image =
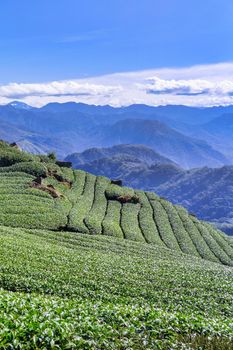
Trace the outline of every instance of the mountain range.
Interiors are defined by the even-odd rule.
[[[227,151],[229,141],[225,143],[224,138],[226,131],[222,130],[222,134],[217,139],[215,131],[208,129],[208,138],[206,129],[208,124],[225,114],[230,114],[233,110],[233,106],[225,107],[199,108],[180,106],[166,106],[154,107],[142,105],[134,105],[127,107],[116,108],[109,106],[97,106],[71,102],[62,104],[52,103],[37,109],[15,101],[8,105],[0,106],[0,125],[2,125],[2,137],[10,142],[13,138],[20,146],[31,152],[44,153],[55,151],[60,159],[71,153],[81,152],[88,148],[95,147],[107,147],[122,143],[143,144],[151,148],[185,168],[190,168],[204,166],[215,167],[232,164],[231,152]],[[229,135],[225,140],[230,140],[231,134],[226,122],[226,128]],[[219,147],[219,138],[222,138],[222,147]]]
[[[175,203],[179,203],[191,210],[200,218],[216,222],[223,229],[228,232],[232,232],[232,204],[230,199],[231,193],[231,176],[225,175],[232,172],[233,152],[232,140],[233,132],[233,107],[196,108],[181,106],[166,106],[154,107],[142,105],[134,105],[127,107],[116,108],[109,106],[96,106],[70,102],[62,104],[56,103],[51,103],[39,109],[14,100],[11,104],[0,106],[0,138],[12,142],[16,141],[19,147],[34,154],[46,154],[54,150],[60,159],[72,160],[74,166],[96,174],[123,179],[125,184],[138,188],[155,191],[167,198]],[[207,183],[209,174],[212,180],[212,189],[207,186],[201,186],[199,182]],[[186,191],[187,184],[194,187],[195,191]],[[229,191],[224,191],[224,185]]]

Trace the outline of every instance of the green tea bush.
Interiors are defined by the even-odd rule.
[[[210,249],[213,253],[219,260],[222,263],[228,265],[233,265],[233,262],[225,252],[218,244],[212,236],[208,229],[200,222],[197,219],[193,218],[193,220],[196,226],[209,247],[210,247]]]
[[[68,214],[71,207],[69,201],[64,198],[61,200],[54,200],[49,193],[47,193],[35,188],[31,188],[30,185],[34,177],[24,173],[13,173],[17,175],[13,177],[11,173],[1,173],[0,178],[0,225],[15,227],[40,228],[59,229],[62,227],[66,226]]]
[[[110,180],[104,177],[98,177],[96,178],[95,187],[94,200],[90,211],[86,217],[85,219],[85,223],[88,228],[90,233],[93,234],[102,234],[103,229],[102,227],[102,223],[106,213],[107,204],[107,200],[105,195],[105,191],[109,184]]]
[[[161,245],[164,245],[164,242],[162,241],[155,223],[153,215],[153,210],[149,201],[144,191],[135,191],[136,195],[140,198],[140,202],[141,206],[139,213],[139,218],[140,226],[144,236],[147,243],[153,243]]]
[[[103,234],[105,235],[117,237],[122,238],[124,238],[124,235],[120,225],[121,217],[121,210],[122,204],[117,201],[112,200],[108,200],[107,205],[106,214],[103,220]]]
[[[180,253],[159,246],[101,236],[84,235],[76,233],[18,229],[0,227],[0,288],[0,313],[1,327],[0,348],[39,349],[122,349],[126,348],[137,349],[159,349],[163,350],[180,349],[184,346],[203,345],[206,350],[212,350],[215,345],[231,349],[233,333],[232,328],[233,307],[232,309],[233,277],[232,268]]]
[[[125,238],[130,240],[139,241],[145,242],[145,239],[140,228],[139,223],[138,217],[140,208],[140,204],[136,204],[126,203],[122,205],[121,216],[121,227]]]
[[[205,259],[216,262],[220,261],[218,259],[213,253],[210,249],[206,242],[203,238],[199,231],[190,217],[186,209],[183,208],[179,206],[176,206],[176,209],[179,214],[180,217],[186,230],[193,242],[200,256],[204,259]]]
[[[18,163],[25,162],[31,162],[35,160],[35,157],[25,152],[23,152],[13,149],[9,149],[11,150],[4,150],[6,151],[1,150],[0,153],[0,167],[5,167],[13,165]]]
[[[233,248],[229,245],[228,241],[224,239],[224,237],[221,233],[221,232],[214,229],[212,225],[208,224],[209,223],[202,222],[202,223],[208,230],[214,239],[217,243],[222,249],[229,257],[232,261],[233,259]]]
[[[29,155],[5,144],[0,145],[0,158],[2,151],[3,159],[12,157],[14,164],[10,166],[0,167],[0,208],[2,208],[0,224],[5,225],[10,225],[10,216],[12,216],[13,226],[30,228],[30,223],[33,228],[46,228],[46,220],[48,220],[48,227],[54,230],[71,230],[84,233],[101,234],[134,240],[144,241],[173,249],[214,261],[219,261],[225,264],[231,265],[233,256],[232,249],[233,243],[222,233],[216,230],[211,226],[198,222],[200,226],[197,226],[194,219],[181,209],[176,208],[153,193],[147,193],[111,184],[108,179],[92,175],[80,170],[73,170],[69,168],[58,166],[55,159],[51,159],[47,156],[39,156]],[[44,178],[41,188],[32,188],[33,182],[38,177]],[[53,193],[57,194],[58,198],[51,197]],[[27,214],[30,220],[26,222]],[[24,161],[26,156],[28,161]]]
[[[51,208],[51,213],[49,209],[45,212],[38,210],[38,212],[33,213],[29,212],[21,211],[17,213],[0,213],[0,225],[4,225],[12,227],[36,228],[43,229],[48,229],[55,230],[62,227],[65,227],[67,222],[66,217],[67,216],[61,215],[60,211]]]
[[[34,176],[26,173],[24,172],[7,172],[6,170],[6,172],[3,170],[7,168],[0,168],[0,178],[2,181],[7,180],[8,182],[8,178],[10,182],[10,179],[14,181],[14,179],[19,178],[24,178],[22,177],[29,179],[34,179]]]
[[[70,181],[72,184],[74,181],[74,170],[70,168],[63,167],[61,168],[62,176],[64,179],[65,180]]]
[[[179,245],[182,251],[187,254],[190,254],[199,256],[195,246],[188,233],[185,229],[181,220],[177,212],[175,207],[170,203],[165,200],[160,199],[160,202],[165,210],[168,216],[172,229],[173,233],[176,238]]]
[[[30,174],[36,177],[40,176],[45,177],[47,173],[47,170],[44,164],[37,162],[21,162],[23,163],[18,163],[11,166],[7,167],[0,168],[0,172],[11,172],[9,173],[16,172],[24,172],[28,174]]]
[[[82,194],[83,193],[86,179],[86,172],[79,170],[74,170],[73,173],[74,178],[73,181],[71,189],[72,190],[68,192],[67,195],[73,206],[77,201]]]
[[[55,161],[51,161],[53,160],[47,156],[49,155],[42,154],[38,154],[40,155],[35,155],[38,161],[42,162],[43,163],[49,163],[54,162],[55,164]]]
[[[163,207],[159,200],[159,198],[150,194],[146,193],[147,196],[150,202],[154,212],[154,218],[156,221],[156,226],[158,227],[158,231],[160,235],[161,239],[168,248],[178,250],[179,252],[180,248],[179,245],[175,237],[166,212]]]
[[[94,199],[94,193],[96,178],[95,176],[90,174],[86,174],[86,179],[84,189],[82,194],[77,198],[77,202],[73,205],[73,207],[70,212],[69,219],[69,227],[73,230],[80,232],[86,233],[90,233],[84,221],[92,207],[92,206]]]
[[[134,190],[130,188],[125,187],[121,187],[117,185],[113,184],[109,184],[108,188],[106,190],[106,195],[107,199],[112,200],[116,200],[121,196],[134,196],[135,194]]]

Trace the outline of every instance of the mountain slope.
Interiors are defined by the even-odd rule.
[[[184,168],[198,167],[207,165],[210,166],[218,166],[230,163],[222,154],[211,147],[203,141],[186,136],[170,128],[161,122],[148,120],[139,120],[141,119],[134,120],[130,120],[125,120],[118,122],[112,126],[106,128],[103,137],[102,143],[107,146],[111,146],[115,144],[143,144],[153,149],[177,163]]]
[[[175,204],[181,205],[196,215],[200,219],[210,221],[229,234],[233,233],[233,166],[226,166],[219,168],[209,168],[207,167],[185,170],[172,164],[167,163],[161,164],[159,162],[151,165],[146,162],[146,157],[144,161],[132,156],[124,156],[120,154],[112,157],[107,157],[83,163],[80,159],[76,164],[75,154],[67,157],[67,160],[73,161],[77,168],[91,173],[96,175],[106,176],[112,179],[121,179],[124,185],[147,191],[153,191],[159,194]]]
[[[217,231],[211,226],[198,220],[187,213],[185,209],[175,206],[154,194],[119,186],[112,183],[108,178],[95,176],[80,170],[73,171],[72,169],[59,167],[52,157],[30,155],[2,143],[0,155],[0,175],[1,181],[0,192],[1,202],[0,225],[40,229],[45,228],[59,231],[63,230],[102,235],[112,236],[124,239],[155,244],[188,254],[229,265],[233,265],[233,248],[229,246],[227,237],[222,233]]]
[[[233,133],[233,113],[228,113],[230,114],[225,114],[221,115],[207,123],[201,125],[195,128],[191,131],[193,135],[200,135],[200,138],[203,138],[216,149],[217,149],[226,154],[228,158],[232,161],[233,159],[232,152],[233,154],[233,147],[232,143]]]
[[[221,135],[221,134],[225,136],[232,137],[233,129],[233,114],[224,114],[207,123],[202,125],[202,128],[207,131],[216,135]]]

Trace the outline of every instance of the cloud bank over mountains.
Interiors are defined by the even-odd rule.
[[[130,105],[135,103],[153,105],[180,104],[195,106],[208,106],[233,104],[233,63],[218,63],[220,64],[202,65],[185,68],[164,68],[142,71],[118,73],[82,79],[76,79],[64,81],[57,81],[42,83],[10,83],[6,85],[0,85],[0,103],[4,104],[16,99],[35,106],[41,106],[52,101],[63,102],[71,101],[102,105],[108,104],[114,106]]]

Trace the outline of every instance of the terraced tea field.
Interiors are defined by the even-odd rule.
[[[166,349],[202,349],[199,344],[206,344],[205,349],[230,350],[233,345],[232,309],[233,281],[233,269],[228,267],[183,254],[164,247],[97,235],[93,236],[75,233],[20,229],[1,227],[0,232],[0,305],[0,349],[7,349]]]
[[[48,177],[43,180],[44,185],[52,185],[62,196],[54,199],[50,194],[39,189],[29,187],[35,178],[30,174],[16,172],[4,173],[0,167],[0,224],[15,227],[35,228],[74,231],[89,234],[95,234],[112,236],[140,242],[155,244],[213,261],[229,265],[233,265],[233,249],[229,244],[228,238],[221,232],[189,215],[185,209],[171,204],[153,193],[147,193],[126,188],[111,184],[110,180],[104,177],[97,177],[79,170],[75,170],[69,175],[73,185],[69,188],[52,177]],[[131,202],[131,198],[137,198],[137,203]],[[125,197],[128,201],[124,202]]]
[[[47,193],[35,188],[31,188],[30,185],[35,177],[24,173],[8,173],[0,172],[0,224],[8,225],[12,227],[45,228],[52,229],[57,229],[58,227],[66,225],[67,213],[63,204],[58,200],[56,201]]]
[[[98,177],[79,170],[73,170],[56,161],[55,155],[41,156],[30,155],[0,141],[0,334],[0,349],[28,350],[33,349],[128,349],[162,349],[233,350],[233,240],[207,223],[200,221],[181,207],[175,206],[153,193],[139,191],[120,186],[105,177]]]

